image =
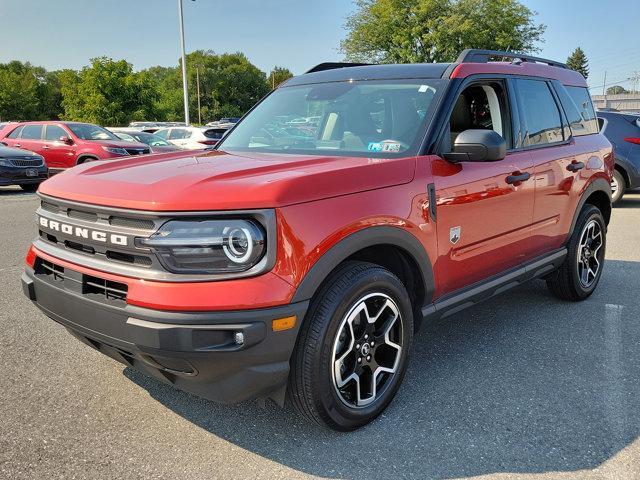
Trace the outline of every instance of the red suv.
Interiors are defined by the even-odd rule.
[[[109,131],[97,125],[75,122],[28,122],[15,124],[8,128],[2,129],[0,141],[11,147],[20,148],[34,152],[44,157],[47,165],[53,171],[66,169],[88,161],[108,159],[132,155],[150,154],[149,146],[141,143],[124,141]]]
[[[312,421],[340,430],[356,429],[378,416],[393,398],[404,376],[415,331],[425,321],[446,317],[531,279],[544,277],[553,295],[572,302],[590,297],[602,275],[611,202],[612,148],[599,129],[583,76],[559,63],[523,55],[475,50],[464,52],[455,64],[377,65],[323,64],[279,87],[229,132],[215,152],[186,152],[84,165],[48,180],[41,187],[37,238],[27,255],[23,284],[25,293],[46,314],[86,344],[130,366],[187,391],[216,401],[235,402],[260,395],[288,404]]]

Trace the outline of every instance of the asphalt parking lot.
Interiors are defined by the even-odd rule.
[[[22,295],[20,284],[23,257],[34,234],[35,195],[7,187],[0,190],[0,368],[0,478],[14,479],[59,478],[106,478],[297,478],[318,477],[359,479],[398,478],[450,478],[484,476],[488,478],[640,478],[640,208],[640,194],[628,195],[614,213],[608,240],[607,265],[599,288],[590,300],[580,304],[561,303],[548,294],[542,282],[533,283],[456,316],[451,320],[424,328],[416,338],[411,367],[397,398],[381,418],[359,431],[344,435],[319,429],[266,402],[251,402],[236,406],[222,406],[187,395],[136,372],[84,346],[43,315]]]

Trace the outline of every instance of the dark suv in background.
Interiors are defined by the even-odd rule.
[[[618,203],[627,189],[640,187],[640,114],[630,114],[606,111],[598,111],[597,115],[602,133],[607,137],[614,147],[615,157],[615,169],[612,180],[612,203]]]

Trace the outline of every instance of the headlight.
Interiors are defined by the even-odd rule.
[[[138,239],[138,243],[142,246],[150,247],[158,256],[165,268],[174,273],[205,274],[220,274],[245,272],[258,264],[265,257],[266,245],[266,234],[261,225],[253,220],[229,219],[186,221],[169,221],[149,238]]]
[[[0,158],[0,166],[12,166],[9,160],[5,158]]]
[[[129,155],[125,148],[113,147],[107,147],[103,146],[102,148],[106,151],[117,155],[125,156]]]

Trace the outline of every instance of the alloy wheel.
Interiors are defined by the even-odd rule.
[[[603,261],[603,233],[600,223],[595,220],[590,220],[584,228],[581,236],[577,254],[578,256],[578,277],[583,288],[587,288],[591,287],[598,277],[599,272]]]
[[[356,302],[344,317],[338,329],[332,352],[332,378],[335,390],[342,402],[352,408],[362,408],[372,404],[384,393],[398,369],[403,347],[403,321],[398,306],[388,295],[381,293],[374,293],[365,296]]]

